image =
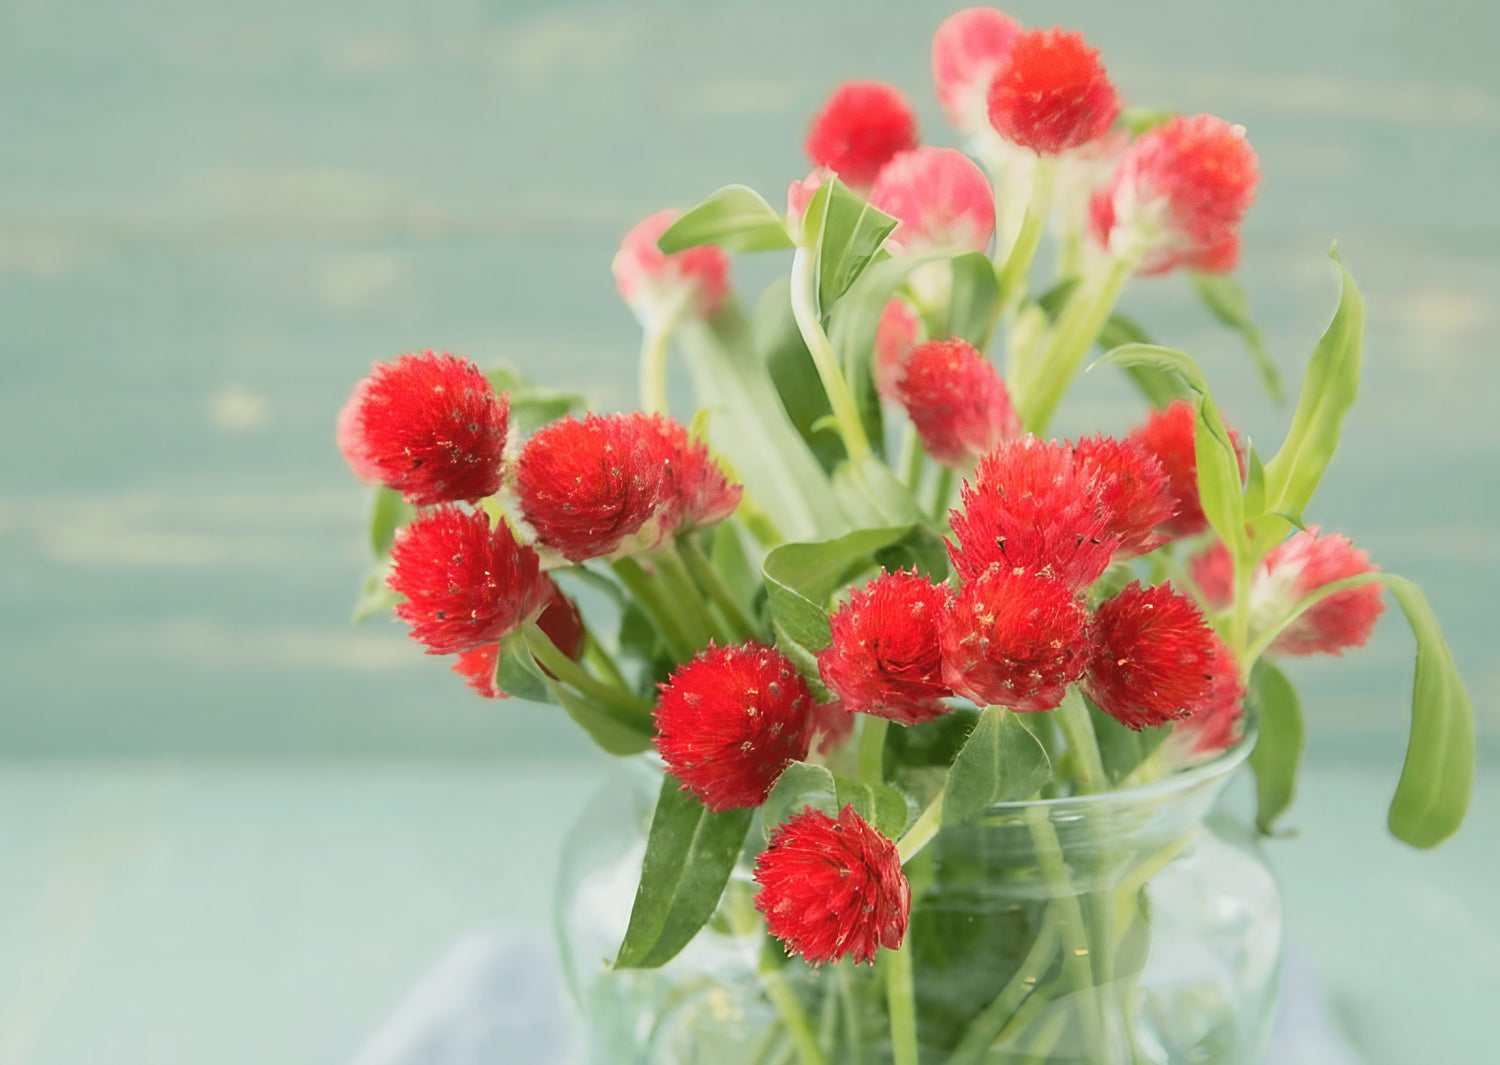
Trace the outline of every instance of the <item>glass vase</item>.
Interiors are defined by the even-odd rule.
[[[1243,741],[1212,762],[1150,785],[1095,795],[995,805],[965,824],[944,828],[906,868],[914,897],[908,934],[920,1062],[924,1065],[1249,1065],[1259,1061],[1267,1037],[1279,970],[1282,921],[1278,891],[1250,833],[1216,809],[1226,784],[1249,752]],[[814,968],[783,955],[753,911],[752,857],[765,843],[757,824],[715,917],[677,958],[659,970],[615,971],[608,967],[627,926],[660,771],[640,762],[592,803],[565,846],[559,894],[558,929],[568,983],[585,1017],[594,1065],[879,1065],[894,1061],[887,1000],[887,959],[865,967],[846,961]]]

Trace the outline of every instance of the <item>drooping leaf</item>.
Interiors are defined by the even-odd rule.
[[[924,517],[909,489],[899,481],[885,464],[872,454],[857,462],[845,461],[835,468],[832,479],[833,499],[849,523],[854,527],[911,523],[919,522]]]
[[[1206,307],[1220,322],[1240,333],[1253,360],[1267,393],[1275,403],[1280,404],[1285,400],[1284,387],[1280,372],[1266,347],[1263,335],[1250,317],[1248,298],[1239,284],[1232,276],[1194,272],[1192,278],[1195,288]]]
[[[713,244],[730,251],[749,251],[791,248],[794,244],[779,213],[758,193],[744,185],[732,184],[716,191],[699,204],[680,215],[658,241],[659,249],[669,254],[706,244]]]
[[[955,759],[949,775],[943,799],[942,820],[945,825],[958,824],[994,803],[1022,800],[1038,791],[1050,774],[1051,768],[1046,752],[1038,740],[1015,715],[1000,707],[988,707],[981,713],[977,724]]]
[[[1159,409],[1164,408],[1176,399],[1189,397],[1192,393],[1176,375],[1145,365],[1122,366],[1124,371],[1151,405]],[[1098,346],[1106,351],[1129,344],[1153,344],[1152,339],[1139,324],[1117,312],[1108,319],[1099,336]]]
[[[1258,716],[1258,730],[1255,745],[1248,758],[1256,779],[1257,801],[1256,827],[1262,833],[1271,834],[1276,820],[1289,809],[1294,800],[1305,743],[1305,725],[1299,698],[1289,679],[1271,663],[1261,660],[1255,664],[1250,677],[1249,698]]]
[[[373,497],[369,521],[369,540],[373,556],[378,560],[384,560],[388,554],[395,535],[399,528],[411,520],[416,514],[415,508],[405,502],[399,492],[383,485],[376,488]]]
[[[819,307],[825,315],[876,257],[884,240],[897,225],[897,220],[875,208],[834,176],[820,186],[806,209],[803,221],[806,245],[817,249],[815,264]]]
[[[564,416],[584,410],[587,405],[585,398],[577,393],[562,391],[531,381],[509,364],[502,364],[486,372],[486,376],[497,392],[505,392],[509,397],[510,421],[522,434],[529,434]]]
[[[691,793],[680,789],[680,782],[668,774],[664,779],[648,837],[641,878],[625,937],[615,962],[615,968],[658,968],[680,951],[713,915],[748,832],[753,813],[749,808],[712,813]]]

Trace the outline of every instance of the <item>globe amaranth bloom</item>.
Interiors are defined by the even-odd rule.
[[[950,148],[920,147],[898,153],[880,170],[869,196],[870,203],[899,222],[885,243],[894,251],[910,253],[955,249],[983,252],[987,249],[996,224],[993,191],[983,171],[963,153]]]
[[[1173,744],[1178,761],[1188,765],[1205,761],[1234,745],[1244,735],[1244,702],[1247,694],[1243,677],[1233,654],[1221,639],[1216,639],[1209,665],[1211,679],[1209,695],[1190,717],[1176,722],[1167,741]]]
[[[920,342],[922,327],[920,319],[915,310],[904,300],[894,296],[884,307],[877,326],[872,372],[877,392],[887,402],[900,404],[898,388],[908,358]]]
[[[951,602],[951,592],[914,572],[883,573],[852,594],[831,616],[832,643],[816,655],[823,682],[842,699],[843,711],[868,713],[908,725],[934,719],[950,709],[940,700],[952,693],[943,680],[938,633]]]
[[[980,136],[990,129],[988,118],[988,93],[991,82],[1009,58],[1012,47],[1023,30],[1017,19],[992,8],[974,7],[959,11],[945,20],[936,31],[932,46],[933,77],[938,98],[948,120],[955,128],[970,136]]]
[[[1172,517],[1175,507],[1167,476],[1160,462],[1147,450],[1135,442],[1099,436],[1080,439],[1075,446],[1075,460],[1083,469],[1094,472],[1102,503],[1107,513],[1108,528],[1121,538],[1114,557],[1127,559],[1148,553],[1167,542],[1168,537],[1158,528]]]
[[[837,86],[811,122],[803,147],[812,165],[833,171],[847,185],[860,192],[869,189],[885,164],[899,152],[917,147],[919,142],[915,114],[905,96],[892,86],[878,81],[850,81]]]
[[[1292,535],[1268,554],[1254,576],[1251,591],[1252,624],[1270,624],[1283,615],[1301,598],[1337,580],[1378,571],[1366,552],[1355,547],[1349,539],[1339,534],[1323,534],[1316,526]],[[1373,582],[1333,594],[1313,606],[1281,632],[1266,651],[1273,656],[1341,655],[1344,650],[1361,647],[1367,642],[1384,608],[1379,584]]]
[[[1116,255],[1139,259],[1137,271],[1144,274],[1160,273],[1184,265],[1201,271],[1220,272],[1233,268],[1238,256],[1238,228],[1254,198],[1259,175],[1258,160],[1242,129],[1212,115],[1179,116],[1141,135],[1123,152],[1109,184],[1096,193],[1090,208],[1093,234]]]
[[[1130,433],[1129,440],[1143,447],[1156,457],[1167,477],[1169,493],[1173,501],[1174,513],[1162,526],[1162,532],[1172,538],[1194,535],[1208,529],[1209,525],[1200,501],[1196,462],[1195,426],[1197,415],[1193,405],[1186,400],[1175,400],[1164,409],[1152,411],[1145,424]],[[1238,434],[1230,430],[1243,473],[1245,461]]]
[[[910,911],[910,891],[895,845],[846,805],[836,819],[809,806],[773,831],[767,848],[757,859],[754,878],[760,885],[755,905],[765,916],[769,933],[782,941],[789,953],[799,954],[813,966],[852,955],[856,962],[872,962],[878,948],[898,949],[904,939]]]
[[[1080,146],[1107,132],[1120,110],[1120,100],[1099,59],[1098,51],[1088,46],[1081,34],[1054,29],[1022,32],[1012,43],[1008,58],[995,75],[988,92],[988,116],[993,129],[1008,140],[1043,155],[1054,155]]]
[[[1082,685],[1084,693],[1103,711],[1134,730],[1152,727],[1191,716],[1210,707],[1214,686],[1216,649],[1220,641],[1196,604],[1166,584],[1148,587],[1136,582],[1099,606],[1092,627],[1094,647]]]
[[[585,640],[585,624],[576,603],[564,594],[553,579],[543,576],[548,587],[546,604],[536,619],[537,626],[565,656],[576,661],[582,653]],[[495,683],[500,644],[483,645],[458,653],[450,670],[464,679],[466,684],[484,698],[501,699],[508,697]],[[549,676],[556,676],[538,661],[537,666]]]
[[[896,396],[910,418],[927,453],[940,464],[967,470],[983,455],[1021,434],[1021,424],[1003,380],[990,362],[966,341],[957,338],[923,343],[908,356],[895,389]]]
[[[483,373],[469,360],[426,351],[400,356],[396,361],[377,365],[371,375],[357,385],[338,420],[337,442],[349,465],[362,480],[382,483],[402,493],[408,503],[419,506],[458,501],[475,501],[498,492],[502,481],[502,461],[508,433],[508,396],[496,393]]]
[[[785,766],[808,756],[813,728],[814,701],[806,683],[791,662],[778,650],[752,643],[728,647],[711,646],[675,672],[662,686],[656,713],[656,745],[669,770],[712,811],[760,806]]]
[[[678,212],[668,209],[649,215],[627,232],[612,262],[612,272],[620,295],[644,325],[649,326],[679,306],[695,317],[708,319],[720,308],[729,292],[729,258],[722,248],[712,245],[703,245],[668,254],[659,249],[658,241],[677,218]]]
[[[395,535],[387,584],[406,599],[395,607],[396,614],[411,626],[411,634],[433,654],[459,653],[496,642],[534,618],[546,607],[552,584],[541,572],[537,552],[518,541],[508,525],[501,523],[492,529],[487,513],[443,505],[420,514]]]
[[[1071,588],[1047,576],[996,566],[965,583],[941,632],[944,680],[957,692],[981,706],[999,705],[1021,713],[1053,709],[1062,702],[1068,685],[1080,676],[1089,657],[1088,614]]]
[[[679,529],[710,524],[732,513],[742,493],[741,486],[730,484],[703,444],[690,441],[682,427],[665,416],[634,412],[607,416],[589,415],[581,421],[571,417],[550,424],[528,440],[517,461],[516,491],[523,515],[536,531],[538,542],[573,562],[652,549]]]

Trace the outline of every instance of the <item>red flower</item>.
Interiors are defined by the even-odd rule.
[[[487,513],[446,506],[422,513],[398,533],[392,545],[388,585],[406,599],[395,607],[395,613],[412,627],[412,637],[427,645],[429,654],[457,653],[492,643],[537,617],[547,602],[551,582],[541,574],[537,552],[517,541],[509,526],[502,523],[492,530]]]
[[[1357,575],[1378,572],[1365,551],[1357,549],[1346,537],[1335,534],[1322,535],[1316,526],[1298,532],[1269,553],[1256,574],[1252,589],[1252,603],[1256,604],[1256,620],[1275,621],[1303,597],[1332,582]],[[1341,655],[1344,650],[1364,646],[1384,608],[1379,584],[1373,583],[1338,592],[1316,604],[1280,633],[1266,653],[1273,655],[1298,656],[1321,654]]]
[[[908,726],[939,717],[949,709],[941,700],[952,693],[942,678],[939,630],[952,601],[949,591],[914,572],[883,573],[853,594],[831,617],[832,643],[816,656],[823,682],[842,699],[844,711],[870,713]]]
[[[1193,582],[1198,588],[1204,603],[1212,610],[1221,610],[1230,606],[1233,601],[1233,562],[1227,546],[1222,542],[1217,542],[1190,560],[1190,574]]]
[[[1128,439],[1143,447],[1157,458],[1166,474],[1169,492],[1174,502],[1174,515],[1163,524],[1163,533],[1172,538],[1193,535],[1210,528],[1199,497],[1194,433],[1197,414],[1192,404],[1186,400],[1176,400],[1164,409],[1152,411],[1146,423],[1132,432]],[[1230,430],[1231,441],[1235,444],[1242,474],[1246,466],[1237,432]]]
[[[381,482],[402,493],[408,503],[420,506],[457,501],[475,501],[498,492],[502,481],[501,463],[507,437],[508,397],[497,394],[482,372],[470,361],[427,351],[377,365],[369,378],[359,382],[340,416],[337,433],[339,446],[352,469],[364,480]]]
[[[877,327],[873,375],[878,394],[888,402],[899,403],[898,386],[908,358],[918,344],[921,331],[921,322],[915,311],[901,298],[892,298],[885,306]]]
[[[949,542],[949,553],[956,571],[965,579],[973,579],[995,565],[1042,574],[1078,591],[1099,577],[1107,567],[1120,538],[1109,529],[1110,515],[1102,500],[1095,475],[1075,462],[1074,448],[1025,436],[1001,445],[981,459],[972,487],[967,481],[962,488],[963,511],[952,513],[952,527],[956,543]]]
[[[995,76],[988,93],[988,117],[993,128],[1008,140],[1046,156],[1081,146],[1106,132],[1120,111],[1120,101],[1094,49],[1088,46],[1081,35],[1056,29],[1025,31],[1014,40],[1008,59]]]
[[[961,249],[984,252],[987,248],[995,226],[994,198],[990,183],[978,166],[964,154],[951,148],[921,147],[896,154],[880,171],[869,197],[870,204],[898,220],[898,225],[886,241],[895,250],[913,253],[931,250]]]
[[[987,98],[989,87],[995,75],[1005,64],[1016,40],[1022,33],[1021,23],[994,8],[975,7],[959,11],[944,21],[935,34],[932,47],[933,76],[938,97],[950,124],[972,137],[988,131]]]
[[[1076,446],[1076,461],[1082,468],[1095,474],[1103,504],[1108,512],[1108,528],[1122,540],[1116,550],[1116,558],[1129,558],[1145,554],[1163,545],[1169,538],[1157,528],[1174,514],[1174,503],[1168,478],[1157,459],[1139,444],[1099,435],[1079,440]]]
[[[729,292],[729,258],[721,248],[711,245],[698,246],[668,255],[660,250],[657,242],[677,218],[677,212],[669,209],[652,214],[638,223],[626,234],[612,263],[612,272],[621,296],[644,324],[665,313],[679,301],[685,301],[689,312],[700,318],[709,318],[718,310]]]
[[[853,733],[855,718],[854,714],[847,711],[840,700],[836,699],[827,703],[816,704],[813,711],[812,728],[814,739],[812,750],[825,755],[831,753],[850,739]]]
[[[730,483],[722,468],[712,459],[705,442],[690,439],[686,430],[680,423],[658,414],[648,415],[636,412],[622,416],[630,434],[637,434],[641,440],[650,440],[649,461],[659,465],[669,505],[662,518],[663,531],[671,532],[705,527],[722,521],[735,511],[743,494],[743,485]]]
[[[1189,718],[1180,721],[1174,726],[1172,734],[1190,763],[1205,761],[1234,745],[1244,734],[1244,704],[1246,689],[1241,673],[1232,653],[1222,640],[1215,639],[1209,666],[1211,686],[1208,698]]]
[[[798,953],[814,966],[850,955],[858,962],[872,962],[879,945],[896,950],[904,939],[910,908],[910,891],[895,845],[846,805],[836,820],[809,806],[773,831],[768,847],[757,859],[754,878],[760,885],[755,906],[765,915],[769,933],[782,941],[790,953]]]
[[[458,653],[451,668],[452,672],[462,677],[467,685],[482,697],[493,699],[503,699],[509,696],[496,685],[496,673],[500,645],[496,643],[483,645]]]
[[[981,706],[1000,705],[1018,712],[1048,711],[1061,703],[1068,685],[1079,677],[1089,656],[1087,612],[1068,586],[1046,577],[997,565],[964,585],[941,633],[944,678],[953,689]]]
[[[929,455],[943,465],[964,469],[1005,441],[1020,437],[1021,425],[1003,381],[991,363],[966,341],[957,338],[923,343],[908,358],[896,392]]]
[[[1233,265],[1238,253],[1238,228],[1254,197],[1259,175],[1258,161],[1241,128],[1209,114],[1176,118],[1139,136],[1124,152],[1109,185],[1096,194],[1091,211],[1094,234],[1117,254],[1142,256],[1137,270],[1142,273],[1159,273],[1180,265],[1222,272]]]
[[[1093,623],[1094,650],[1082,686],[1085,693],[1103,711],[1134,730],[1183,718],[1210,707],[1213,690],[1215,653],[1219,640],[1195,603],[1166,584],[1146,588],[1136,581],[1099,607]]]
[[[669,770],[714,811],[758,806],[765,800],[781,771],[790,763],[806,758],[810,748],[814,701],[805,681],[786,657],[775,649],[749,643],[731,647],[710,647],[674,673],[661,688],[661,698],[656,711],[657,747]]]
[[[536,619],[537,626],[563,654],[576,661],[582,653],[585,636],[585,626],[577,605],[565,595],[552,579],[544,576],[543,580],[548,587],[546,604]],[[495,683],[500,644],[487,644],[458,654],[451,670],[464,678],[469,687],[485,698],[502,699],[508,697]],[[537,665],[549,676],[556,676],[538,661]]]
[[[806,154],[814,166],[825,167],[834,172],[849,186],[857,190],[868,189],[886,163],[898,152],[916,147],[918,143],[916,117],[906,98],[895,87],[876,81],[850,81],[837,86],[812,121],[804,143]]]

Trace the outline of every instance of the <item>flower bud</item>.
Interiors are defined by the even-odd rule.
[[[1219,640],[1195,602],[1164,584],[1147,588],[1136,581],[1099,607],[1092,624],[1094,648],[1082,685],[1084,693],[1103,711],[1134,730],[1157,726],[1190,716],[1209,707],[1213,693],[1215,653]]]
[[[932,48],[932,66],[937,95],[949,122],[957,129],[972,137],[983,136],[989,129],[987,91],[996,74],[1005,65],[1015,41],[1022,33],[1021,23],[994,8],[975,7],[958,11],[943,22],[934,36]]]
[[[857,191],[868,190],[884,165],[899,152],[918,147],[917,119],[905,96],[892,86],[878,81],[851,81],[838,85],[812,121],[804,143],[806,154],[814,167],[824,167],[838,175],[843,182]]]
[[[988,115],[991,126],[1006,139],[1041,155],[1053,155],[1082,145],[1107,132],[1120,110],[1120,100],[1098,57],[1098,51],[1088,46],[1081,35],[1056,29],[1025,31],[1014,40],[1007,60],[994,77],[988,92]]]
[[[910,253],[956,249],[983,252],[988,248],[995,224],[994,198],[990,183],[978,166],[964,154],[951,148],[921,147],[895,155],[881,170],[870,193],[870,203],[899,221],[886,243],[894,250]]]
[[[663,210],[644,218],[626,234],[612,263],[612,272],[620,295],[642,323],[648,326],[681,305],[695,317],[707,319],[721,306],[729,291],[729,258],[722,248],[712,245],[703,245],[670,254],[662,252],[657,242],[677,218],[677,211]]]
[[[1020,437],[1021,425],[1003,381],[991,363],[967,342],[957,338],[923,343],[908,357],[896,391],[928,454],[939,463],[957,469],[968,469],[981,457],[1004,442]]]

